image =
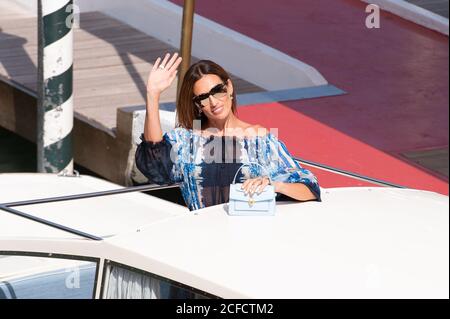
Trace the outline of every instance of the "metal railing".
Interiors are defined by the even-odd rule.
[[[85,193],[70,195],[38,199],[22,201],[12,202],[0,204],[0,206],[10,207],[32,205],[46,203],[74,200],[112,195],[122,194],[126,193],[157,190],[171,188],[179,187],[180,184],[173,184],[171,185],[156,186],[154,185],[145,185],[129,187],[111,190],[95,192]]]
[[[378,179],[373,178],[358,174],[326,165],[314,162],[299,158],[293,158],[298,162],[309,166],[318,168],[323,170],[328,171],[351,178],[360,180],[370,182],[377,185],[383,186],[387,186],[397,188],[406,188],[406,187]]]
[[[43,224],[51,227],[77,235],[81,237],[97,241],[102,240],[102,238],[82,231],[43,219],[11,208],[17,206],[22,206],[39,204],[56,202],[74,200],[120,194],[141,191],[147,191],[178,187],[179,187],[179,184],[175,184],[171,185],[160,186],[150,185],[146,185],[130,187],[105,191],[85,193],[72,195],[53,197],[38,199],[5,203],[0,203],[0,210]]]
[[[0,209],[11,214],[25,218],[60,230],[80,236],[89,239],[98,241],[103,239],[102,238],[91,234],[59,224],[50,221],[13,209],[2,204],[0,204]]]

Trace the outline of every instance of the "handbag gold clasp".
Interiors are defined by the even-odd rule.
[[[248,201],[248,204],[251,208],[255,203],[255,201],[251,196]]]

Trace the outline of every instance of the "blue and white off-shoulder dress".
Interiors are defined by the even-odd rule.
[[[193,210],[228,202],[229,198],[229,188],[234,176],[243,163],[257,163],[263,166],[265,170],[254,164],[244,167],[236,178],[238,182],[246,179],[269,174],[272,181],[276,181],[288,183],[301,183],[307,186],[315,196],[317,201],[320,201],[320,188],[316,177],[308,170],[302,167],[292,158],[283,142],[279,141],[271,132],[264,136],[247,137],[225,136],[205,136],[183,128],[177,128],[164,135],[162,141],[155,143],[146,141],[141,134],[142,142],[138,145],[135,156],[137,168],[148,178],[150,183],[163,184],[181,183],[181,192],[188,208]]]

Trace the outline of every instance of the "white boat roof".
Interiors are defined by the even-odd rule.
[[[425,191],[374,187],[376,188],[343,188],[323,189],[323,202],[289,203],[277,203],[277,215],[270,217],[229,217],[226,212],[226,205],[218,205],[189,214],[186,208],[143,194],[123,194],[63,203],[42,204],[15,208],[44,217],[98,236],[110,236],[103,241],[105,258],[157,274],[224,298],[248,297],[253,298],[449,298],[449,241],[448,196]],[[26,190],[30,186],[36,189],[36,198],[56,195],[49,187],[56,187],[59,195],[74,193],[74,189],[64,184],[77,184],[75,193],[116,188],[113,184],[86,176],[79,179],[58,178],[53,175],[28,176],[11,176],[16,174],[0,174],[0,188],[8,190],[0,195],[0,202],[31,198],[34,191]],[[22,238],[50,236],[54,239],[80,239],[73,235],[41,225],[32,226],[33,222],[0,212],[0,244],[9,237]],[[26,227],[34,227],[31,233],[20,229],[25,223],[32,223]],[[24,196],[15,194],[13,188],[24,190]],[[48,187],[47,193],[38,186],[45,182]]]
[[[188,209],[168,201],[136,192],[77,200],[13,207],[11,208],[42,218],[91,234],[106,238],[125,231],[133,230],[137,227],[186,213]],[[78,177],[62,177],[55,174],[43,174],[15,173],[11,174],[0,174],[0,203],[13,202],[18,201],[70,195],[123,188],[111,182],[85,175]],[[72,239],[79,236],[48,227],[26,219],[17,217],[0,211],[1,216],[0,231],[1,236],[28,237],[48,237]]]

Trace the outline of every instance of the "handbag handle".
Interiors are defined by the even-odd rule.
[[[238,174],[241,170],[242,168],[246,166],[250,166],[250,164],[255,164],[262,168],[267,174],[268,179],[269,177],[270,184],[272,184],[272,180],[269,173],[265,167],[260,164],[256,162],[248,162],[250,163],[245,163],[241,165],[234,176],[232,184],[235,184],[235,181]]]

